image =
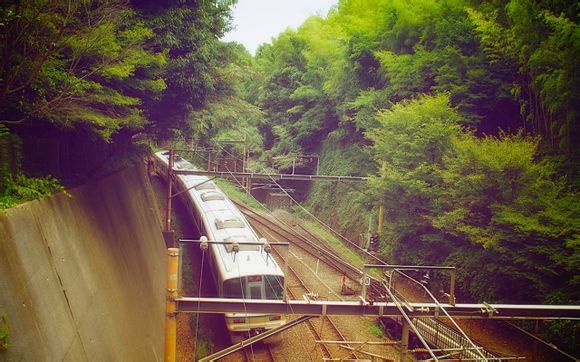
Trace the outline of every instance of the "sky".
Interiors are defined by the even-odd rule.
[[[331,6],[338,4],[338,0],[239,0],[233,11],[233,23],[234,29],[223,37],[222,40],[227,42],[234,41],[241,43],[254,55],[258,46],[263,43],[270,43],[273,37],[274,38],[289,27],[296,30],[307,18],[313,15],[319,15],[325,18]]]

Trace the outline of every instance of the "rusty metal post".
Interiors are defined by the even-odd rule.
[[[401,355],[400,357],[402,361],[403,361],[408,350],[409,340],[409,325],[404,319],[403,322],[402,327],[401,348]]]
[[[367,286],[366,282],[367,274],[367,270],[366,266],[367,265],[363,266],[362,285],[362,297],[365,302],[367,299]]]
[[[165,362],[174,362],[176,359],[176,303],[175,299],[178,295],[177,290],[179,257],[179,248],[168,248],[167,271],[167,281],[166,304],[165,338]]]
[[[456,275],[456,271],[457,270],[453,269],[449,272],[451,273],[450,278],[450,285],[449,300],[449,304],[453,305],[454,307],[455,303],[455,285]]]
[[[249,151],[247,143],[247,136],[245,133],[243,143],[243,156],[242,161],[243,159],[242,166],[243,172],[247,172],[247,168],[249,156]],[[250,177],[245,177],[243,181],[243,184],[246,188],[247,194],[251,195],[251,181]]]
[[[169,153],[169,158],[167,174],[168,183],[167,192],[167,198],[165,220],[165,226],[163,232],[163,236],[167,247],[176,247],[175,243],[174,232],[171,226],[171,219],[172,197],[173,168],[174,164],[174,150],[170,148]]]

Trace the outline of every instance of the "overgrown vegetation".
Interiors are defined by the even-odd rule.
[[[0,351],[3,350],[7,350],[10,346],[10,328],[8,322],[8,318],[6,313],[3,313],[1,317],[2,325],[1,323],[0,330]]]
[[[259,74],[246,82],[246,99],[260,107],[266,117],[260,126],[265,135],[265,153],[273,166],[288,171],[288,163],[274,163],[275,159],[291,159],[297,154],[318,152],[321,160],[321,174],[371,175],[371,182],[357,191],[342,185],[313,184],[307,204],[317,215],[356,241],[367,229],[369,213],[376,216],[378,204],[385,206],[385,225],[381,233],[381,257],[390,263],[447,264],[459,267],[460,297],[466,300],[542,303],[578,303],[580,219],[578,187],[578,148],[569,146],[578,143],[578,82],[580,74],[576,63],[580,49],[577,3],[568,1],[546,3],[530,0],[509,0],[494,2],[445,1],[340,0],[325,18],[313,16],[295,30],[289,29],[257,50],[254,65]],[[572,351],[578,348],[571,336],[578,331],[568,326],[558,333]]]
[[[356,241],[367,231],[369,217],[376,220],[378,204],[385,207],[385,226],[381,233],[380,257],[392,263],[447,264],[459,266],[460,298],[476,300],[551,303],[577,303],[579,299],[580,201],[578,190],[579,131],[580,35],[577,1],[504,0],[491,2],[456,0],[340,0],[326,17],[312,16],[297,29],[289,29],[259,48],[254,58],[240,44],[222,44],[218,39],[228,28],[233,0],[159,1],[154,0],[71,2],[61,1],[7,2],[0,5],[0,54],[0,205],[7,208],[24,199],[43,196],[60,189],[54,178],[30,179],[19,169],[19,139],[40,123],[90,129],[102,140],[132,143],[132,136],[141,131],[156,139],[197,140],[197,146],[218,147],[221,154],[241,154],[241,145],[217,146],[214,140],[246,139],[252,157],[251,170],[289,171],[297,155],[319,153],[322,174],[372,176],[368,185],[314,184],[305,203],[313,212]],[[572,350],[577,349],[577,329],[563,323],[551,325]],[[243,201],[254,202],[240,193]]]
[[[74,2],[60,0],[31,2],[9,1],[0,4],[0,55],[0,128],[2,155],[0,162],[0,195],[3,207],[10,207],[23,200],[42,197],[58,189],[58,182],[45,174],[50,173],[75,180],[94,178],[96,169],[118,167],[118,161],[128,159],[118,153],[133,152],[131,137],[140,132],[147,132],[150,138],[167,138],[189,136],[200,127],[190,121],[206,104],[207,99],[216,100],[231,93],[233,88],[225,74],[231,67],[226,45],[217,40],[229,27],[231,0],[171,1],[162,2],[143,0],[126,1],[118,0],[78,1]],[[37,180],[25,177],[23,171],[14,167],[21,155],[20,139],[46,147],[46,154],[51,155],[53,172],[46,172]],[[60,127],[67,136],[61,139],[53,126]],[[88,151],[96,154],[79,157],[74,154]],[[95,147],[85,147],[84,142],[91,142]],[[41,173],[33,169],[26,171],[36,175]],[[86,130],[91,130],[93,137],[86,135]],[[104,140],[110,145],[100,146]],[[109,165],[114,158],[117,165]],[[49,127],[52,132],[44,134]]]
[[[22,172],[21,163],[21,158],[20,141],[19,137],[9,133],[7,128],[0,123],[0,209],[9,208],[14,206],[21,202],[44,198],[63,189],[59,181],[50,175],[42,178],[34,178],[28,177]]]

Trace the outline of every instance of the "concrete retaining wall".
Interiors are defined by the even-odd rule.
[[[155,203],[148,180],[142,167],[135,167],[91,184],[70,191],[71,197],[61,193],[42,201],[33,201],[9,210],[0,211],[0,315],[6,312],[11,331],[10,336],[11,345],[7,351],[0,351],[0,360],[13,361],[154,361],[163,359],[164,295],[166,266],[165,249]]]

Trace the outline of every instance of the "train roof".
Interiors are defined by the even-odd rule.
[[[238,252],[234,251],[233,245],[211,244],[214,259],[219,272],[224,280],[251,275],[274,275],[283,276],[283,272],[269,254],[264,251],[262,245],[252,245],[260,240],[251,226],[244,216],[225,194],[207,176],[197,175],[179,175],[178,178],[184,188],[189,189],[186,196],[191,199],[202,216],[208,238],[212,241],[236,242],[238,246]],[[191,169],[196,171],[196,166],[176,155],[174,159],[174,168],[182,170]],[[168,162],[169,151],[160,151],[155,154],[167,164]]]

